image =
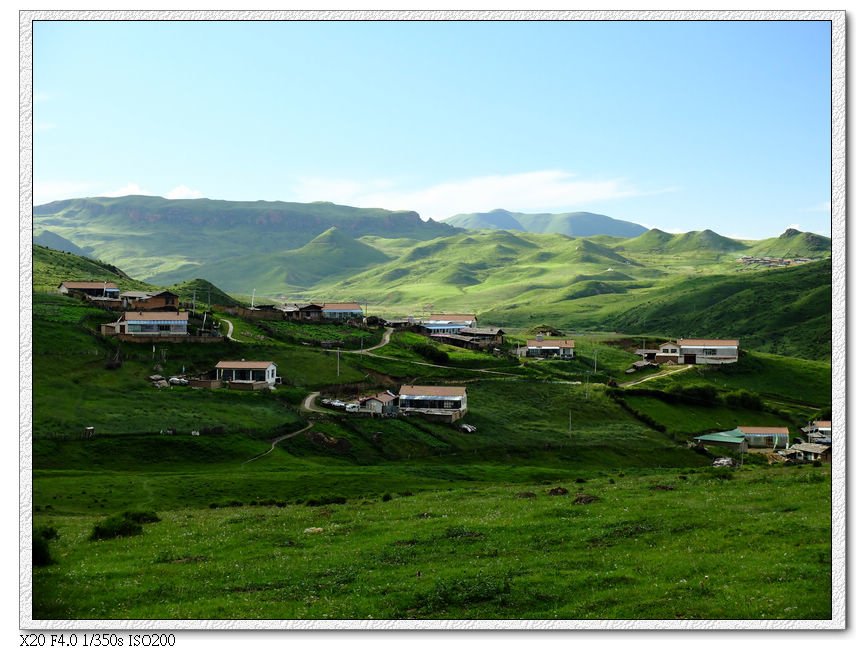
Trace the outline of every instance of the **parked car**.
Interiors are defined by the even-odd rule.
[[[348,403],[345,407],[346,412],[359,412],[360,408],[360,405],[356,403]]]
[[[330,402],[330,406],[334,408],[338,408],[341,409],[345,408],[346,404],[343,402],[339,400],[333,400]]]
[[[459,425],[459,430],[466,433],[473,433],[477,430],[475,426],[468,424],[463,424]]]
[[[173,385],[188,385],[188,379],[181,377],[170,377],[168,382]]]

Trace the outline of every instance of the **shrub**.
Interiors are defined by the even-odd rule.
[[[326,497],[322,497],[306,500],[306,506],[320,506],[337,504],[340,505],[347,503],[347,498],[340,496],[330,496]]]
[[[34,537],[38,536],[43,538],[46,540],[53,540],[59,537],[58,531],[52,526],[46,526],[35,529],[34,533]]]
[[[434,363],[441,364],[446,364],[450,359],[449,355],[445,352],[427,343],[420,343],[412,345],[411,349],[416,353]]]
[[[822,462],[819,460],[815,460],[812,462],[812,466],[816,468],[822,467]]]
[[[390,493],[386,493],[382,495],[382,501],[385,502],[392,500],[393,497],[392,496]]]
[[[725,401],[728,406],[735,407],[739,407],[747,409],[760,411],[764,409],[764,404],[761,398],[758,394],[745,390],[740,390],[726,394]]]
[[[128,519],[123,515],[115,515],[96,524],[93,529],[90,538],[91,541],[105,540],[120,537],[125,537],[137,535],[142,533],[143,529],[141,524],[135,521]]]
[[[33,537],[32,558],[33,566],[36,567],[47,566],[53,563],[54,561],[51,556],[48,541],[45,537],[35,533]]]

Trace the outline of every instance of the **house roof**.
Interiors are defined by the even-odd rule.
[[[679,346],[710,346],[733,347],[738,347],[740,341],[732,339],[678,339],[677,342]]]
[[[663,343],[660,346],[660,348],[673,346],[678,347],[679,344],[676,342],[671,340]]]
[[[471,322],[476,320],[476,315],[470,314],[440,313],[442,314],[431,314],[427,317],[426,321],[447,321],[454,322],[467,321]]]
[[[233,369],[266,369],[275,364],[271,361],[249,361],[241,360],[239,361],[219,361],[215,367],[220,369],[224,369],[228,368]]]
[[[397,396],[392,394],[388,392],[382,392],[375,395],[362,397],[359,401],[361,403],[374,399],[379,401],[383,403],[388,403],[393,401]]]
[[[431,334],[430,337],[434,339],[451,340],[469,342],[473,341],[472,337],[460,334],[453,334],[442,333],[438,334]]]
[[[754,426],[738,426],[737,430],[743,434],[781,435],[789,435],[789,431],[787,427],[776,427]]]
[[[554,339],[548,339],[543,341],[531,340],[527,341],[527,348],[574,348],[574,340]]]
[[[399,396],[420,396],[443,397],[463,397],[466,393],[466,388],[455,386],[425,386],[405,385],[400,388]]]
[[[695,437],[695,440],[698,440],[706,442],[713,442],[740,443],[745,441],[745,436],[733,432],[722,432],[718,433],[708,434]]]
[[[323,305],[319,304],[312,303],[308,304],[297,305],[299,310],[319,310],[323,309]]]
[[[830,449],[831,446],[812,443],[801,443],[793,445],[788,449],[792,450],[801,451],[809,453],[821,454],[825,452]]]
[[[134,298],[145,298],[153,295],[152,293],[143,291],[127,291],[120,294],[121,297]]]
[[[812,423],[814,424],[813,425],[818,428],[827,428],[831,429],[831,421],[816,421]]]
[[[114,289],[118,288],[116,284],[112,282],[92,281],[64,281],[58,286],[64,286],[69,289],[101,289],[103,288]]]
[[[363,311],[361,306],[355,302],[350,302],[346,303],[324,303],[322,306],[323,310],[346,310]]]
[[[172,320],[179,321],[188,321],[188,312],[154,312],[128,311],[124,312],[122,320],[153,321],[168,321]]]
[[[460,329],[460,334],[475,335],[504,335],[504,329],[493,327],[467,327]]]

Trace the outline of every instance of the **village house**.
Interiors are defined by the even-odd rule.
[[[806,434],[809,442],[821,444],[827,444],[831,445],[832,435],[832,430],[831,421],[811,421],[806,427],[802,427],[801,431]]]
[[[431,314],[422,321],[422,327],[425,333],[430,334],[458,334],[462,328],[473,328],[477,326],[477,319],[475,315],[469,314],[450,314],[443,313],[439,314]]]
[[[308,304],[301,304],[285,305],[282,309],[289,320],[306,321],[321,321],[323,318],[323,305],[310,303]]]
[[[663,343],[657,351],[649,350],[641,350],[646,354],[645,359],[649,361],[648,354],[654,352],[654,361],[659,364],[667,363],[680,364],[718,364],[733,363],[738,361],[738,351],[739,341],[730,339],[683,339]]]
[[[242,359],[238,361],[219,361],[215,367],[217,380],[228,383],[229,387],[250,390],[256,390],[274,387],[279,381],[276,364],[271,361],[247,361]]]
[[[124,292],[120,295],[123,309],[130,311],[161,311],[178,310],[179,295],[166,290],[155,292],[132,291]]]
[[[787,448],[789,444],[789,430],[785,427],[745,426],[740,425],[734,431],[739,433],[744,436],[750,447],[777,448]]]
[[[487,346],[494,346],[503,345],[505,333],[503,329],[494,327],[465,327],[459,330],[459,335],[467,336]]]
[[[146,312],[138,311],[136,312],[124,312],[116,322],[102,325],[102,334],[109,336],[116,335],[146,338],[153,337],[167,337],[188,336],[188,312]]]
[[[574,340],[564,339],[545,339],[542,335],[538,335],[534,340],[528,340],[525,346],[516,349],[517,356],[531,358],[541,358],[574,359]]]
[[[791,461],[806,462],[820,461],[823,462],[831,462],[831,446],[811,443],[798,443],[778,452],[784,458]]]
[[[112,282],[102,281],[64,281],[58,287],[58,292],[62,294],[69,295],[100,297],[115,299],[120,298],[120,291],[116,284]]]
[[[467,411],[467,396],[465,387],[453,386],[426,386],[404,385],[399,392],[399,411],[406,414],[417,413],[452,422],[464,416]]]
[[[347,303],[324,303],[322,306],[322,317],[326,320],[335,320],[339,321],[354,320],[362,320],[364,315],[363,309],[358,303],[352,302]]]
[[[375,395],[362,397],[359,401],[361,411],[371,413],[377,415],[390,415],[398,413],[398,397],[389,391],[385,391]]]

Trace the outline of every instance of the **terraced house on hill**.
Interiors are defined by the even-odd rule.
[[[536,339],[527,341],[526,346],[517,348],[515,352],[518,356],[530,358],[549,358],[574,359],[574,340],[562,339],[545,339],[541,334]]]
[[[403,385],[399,392],[399,411],[407,414],[418,413],[453,421],[462,417],[468,411],[466,388],[461,386],[427,386]]]
[[[115,299],[119,298],[120,294],[119,288],[114,282],[100,281],[64,281],[58,287],[58,292],[62,294],[83,296],[102,297]]]
[[[271,361],[248,361],[243,359],[238,361],[224,360],[217,363],[215,367],[216,371],[216,378],[220,381],[228,382],[231,387],[240,388],[239,384],[248,384],[247,388],[252,389],[272,387],[279,383],[276,364]]]
[[[692,364],[717,364],[734,363],[738,361],[738,353],[739,341],[731,339],[690,339],[682,338],[677,340],[664,342],[657,351],[651,351],[643,350],[642,352],[654,352],[654,362],[659,363]]]
[[[103,335],[110,336],[126,336],[146,338],[157,337],[175,337],[188,335],[188,312],[124,312],[116,322],[103,324],[101,330]]]
[[[429,334],[458,334],[462,328],[477,328],[477,317],[471,314],[437,313],[438,314],[431,314],[422,321],[422,326],[425,332]]]

